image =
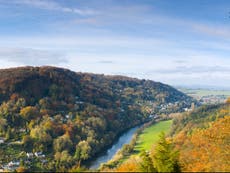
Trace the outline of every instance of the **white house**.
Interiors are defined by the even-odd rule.
[[[44,158],[46,156],[41,152],[35,152],[35,156],[40,158]]]
[[[33,153],[26,153],[27,157],[29,158],[33,158]]]
[[[8,163],[8,166],[12,167],[15,166],[19,166],[20,164],[20,162],[18,161],[12,161]]]
[[[0,136],[0,144],[3,144],[4,142],[4,138],[1,138]]]
[[[0,172],[4,172],[4,169],[1,165],[0,168]]]

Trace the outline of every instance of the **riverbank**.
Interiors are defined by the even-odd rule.
[[[140,126],[141,125],[137,125],[137,126],[130,129],[122,134],[118,139],[106,152],[102,153],[94,160],[89,164],[89,169],[94,170],[98,169],[102,163],[105,163],[112,159],[113,157],[117,152],[119,150],[124,146],[122,145],[129,144],[132,139],[133,133],[134,135],[136,131]]]
[[[153,144],[157,142],[159,138],[159,135],[162,131],[166,133],[170,130],[170,127],[172,123],[172,120],[163,120],[165,121],[154,122],[156,121],[149,122],[145,124],[140,128],[133,135],[132,139],[129,144],[123,145],[123,146],[113,157],[113,158],[106,163],[104,163],[100,169],[102,170],[108,168],[113,168],[134,156],[138,156],[141,152],[143,150],[150,150]]]

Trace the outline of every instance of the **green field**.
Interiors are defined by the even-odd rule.
[[[172,123],[172,120],[168,120],[166,121],[162,121],[152,125],[144,130],[140,135],[138,138],[137,143],[134,149],[135,153],[138,153],[144,149],[145,150],[150,150],[153,144],[157,142],[159,138],[159,135],[163,130],[166,134],[170,129],[170,127]]]
[[[228,90],[219,90],[203,89],[191,89],[181,88],[177,88],[181,91],[187,94],[188,95],[196,97],[201,97],[211,95],[215,95],[213,96],[219,95],[223,95],[227,97],[230,96],[230,91]]]
[[[134,156],[134,157],[139,155],[143,149],[146,150],[150,150],[153,144],[157,142],[159,138],[159,134],[163,131],[166,133],[169,131],[172,123],[172,120],[169,120],[165,121],[161,121],[154,124],[144,129],[138,137],[136,144],[133,151],[130,155],[119,158],[119,155],[119,154],[114,155],[116,156],[110,161],[106,163],[109,164],[114,165],[114,162],[117,166],[117,164],[120,164],[129,159],[129,158]],[[118,157],[118,159],[117,161],[115,157],[117,157]],[[115,163],[116,161],[117,163]]]

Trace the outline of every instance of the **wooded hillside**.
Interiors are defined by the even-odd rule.
[[[175,119],[173,125],[172,133],[175,133],[173,138],[175,147],[175,149],[179,150],[180,154],[179,160],[182,171],[207,172],[228,172],[230,169],[230,130],[230,104],[228,103],[221,105],[209,106],[205,106],[192,113],[182,115],[182,116]]]
[[[114,168],[106,168],[102,171],[127,172],[182,172],[229,172],[230,170],[230,119],[230,98],[226,104],[203,106],[192,112],[184,113],[174,118],[170,136],[166,136],[162,133],[158,142],[152,146],[152,149],[147,151],[143,150],[138,156],[130,158]]]
[[[4,138],[6,144],[18,141],[17,146],[15,145],[1,147],[1,158],[2,162],[8,162],[14,160],[22,160],[26,168],[30,165],[30,170],[65,170],[70,168],[77,164],[85,162],[109,146],[118,135],[127,129],[148,120],[150,114],[181,111],[184,108],[189,107],[194,100],[184,94],[169,86],[164,84],[148,80],[142,80],[120,76],[110,76],[82,73],[76,73],[66,69],[51,67],[20,67],[0,70],[0,124],[1,122],[0,137]],[[45,153],[45,160],[33,160],[28,163],[25,160],[25,152],[41,152]],[[163,110],[162,105],[168,108]]]

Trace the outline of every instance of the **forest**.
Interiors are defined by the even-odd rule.
[[[142,80],[121,76],[109,76],[85,73],[78,73],[65,69],[45,66],[47,67],[23,67],[0,70],[0,137],[1,141],[0,146],[0,166],[3,167],[8,163],[15,166],[16,170],[21,171],[61,171],[72,170],[83,166],[92,158],[107,148],[124,131],[139,124],[149,121],[149,116],[153,114],[161,114],[182,111],[186,108],[190,108],[191,103],[200,104],[188,96],[167,85],[161,83],[148,80]],[[14,166],[6,167],[10,170]]]
[[[111,169],[107,168],[101,171],[122,172],[228,172],[230,169],[230,158],[229,160],[230,140],[230,99],[228,99],[225,104],[203,106],[192,112],[187,113],[183,113],[173,119],[173,123],[169,134],[161,133],[158,141],[154,144],[150,150],[144,150],[136,157],[131,157],[116,167]]]

